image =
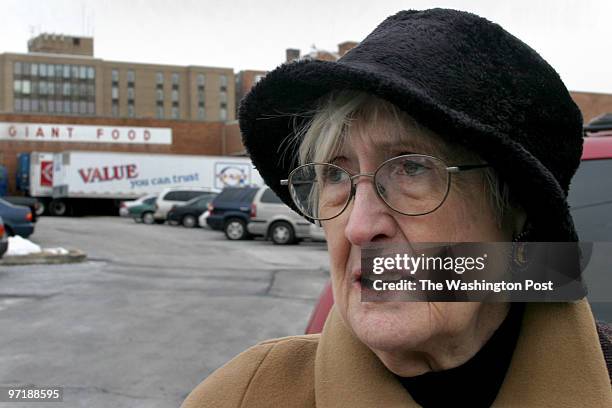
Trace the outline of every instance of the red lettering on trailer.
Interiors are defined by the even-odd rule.
[[[118,180],[134,178],[138,177],[137,166],[136,164],[131,164],[127,165],[111,166],[106,166],[99,168],[95,168],[79,169],[78,172],[84,182],[87,183]]]

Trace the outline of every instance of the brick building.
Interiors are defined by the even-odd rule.
[[[28,41],[28,54],[5,53],[0,55],[0,113],[24,113],[71,116],[182,119],[202,121],[235,121],[235,80],[232,68],[146,64],[131,62],[108,61],[93,57],[94,43],[93,38],[42,34]]]

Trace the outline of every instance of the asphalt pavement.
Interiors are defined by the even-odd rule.
[[[230,242],[220,232],[163,225],[137,225],[130,219],[113,217],[61,218],[41,217],[31,240],[45,247],[77,248],[87,252],[89,261],[79,264],[0,267],[0,385],[31,384],[64,387],[64,403],[35,403],[35,407],[177,407],[193,387],[214,370],[245,349],[264,339],[303,333],[310,313],[322,288],[329,277],[326,244],[306,242],[293,246],[277,246],[262,240]],[[0,407],[16,407],[24,404],[0,403]]]

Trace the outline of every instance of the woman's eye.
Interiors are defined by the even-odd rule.
[[[412,160],[406,160],[401,163],[401,165],[399,169],[401,173],[410,176],[414,176],[418,175],[422,173],[428,169],[427,167],[419,163]]]
[[[325,180],[330,183],[338,183],[344,181],[346,178],[347,174],[343,171],[339,169],[331,167],[332,168],[327,169],[326,173],[325,174]]]

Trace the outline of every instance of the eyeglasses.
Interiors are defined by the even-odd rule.
[[[279,184],[288,186],[292,200],[305,217],[321,221],[333,219],[343,212],[356,192],[355,180],[362,176],[372,178],[378,196],[393,210],[403,215],[416,216],[428,214],[438,209],[444,202],[450,190],[451,175],[458,172],[489,167],[489,164],[476,164],[449,166],[439,158],[420,154],[408,154],[395,157],[385,161],[372,173],[364,173],[352,174],[340,166],[329,163],[308,163],[295,168],[286,180],[281,180]]]

